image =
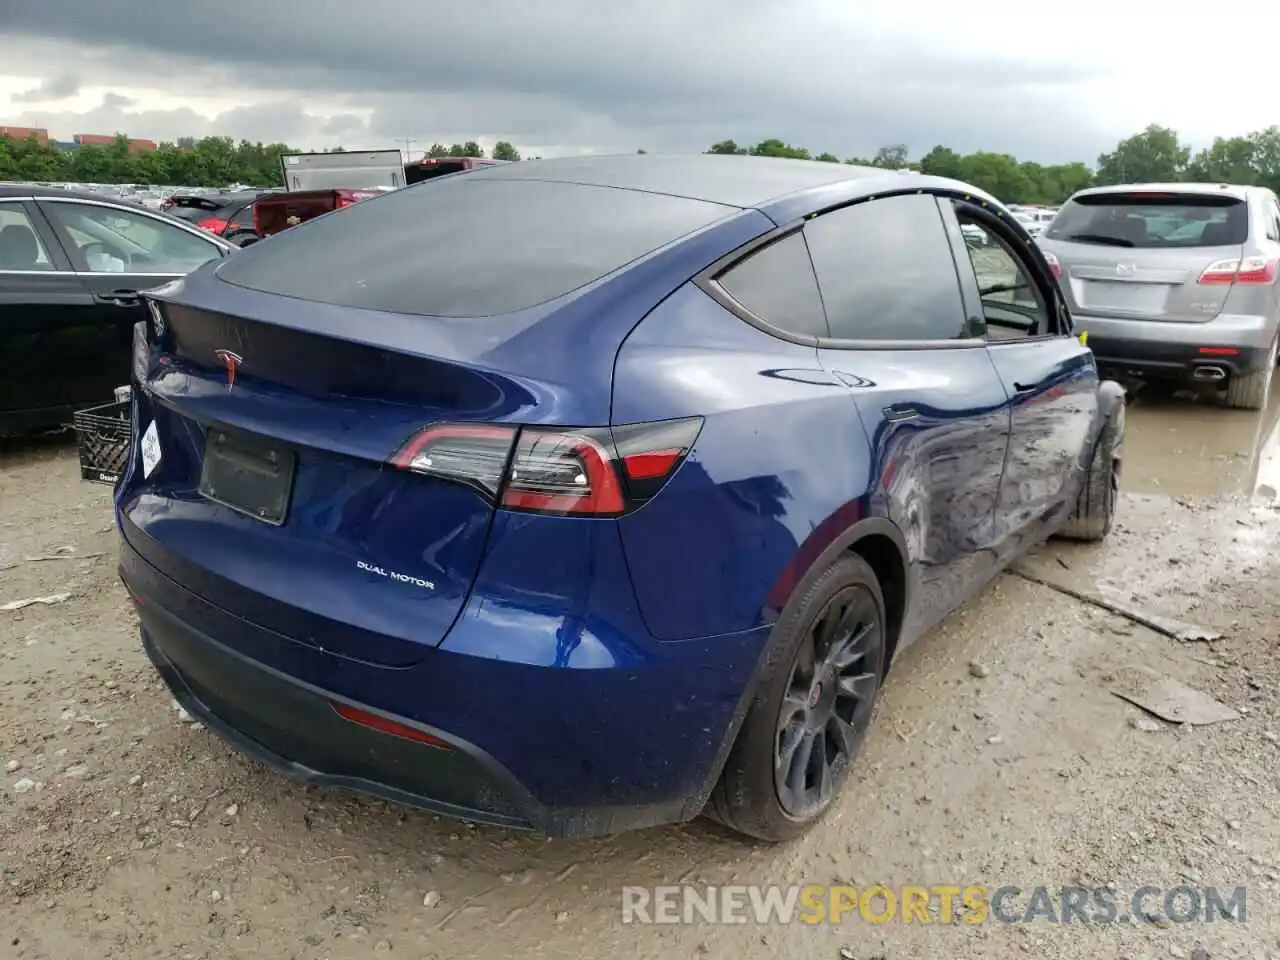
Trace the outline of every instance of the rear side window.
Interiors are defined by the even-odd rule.
[[[860,203],[815,219],[804,227],[832,337],[846,339],[885,340],[930,340],[959,338],[965,334],[966,318],[951,246],[935,198],[929,195],[903,195]]]
[[[805,336],[826,337],[828,332],[820,295],[803,235],[798,231],[759,250],[718,277],[716,282],[735,300],[753,314],[780,330]]]
[[[537,305],[576,290],[666,244],[735,212],[737,208],[667,195],[555,182],[483,179],[468,173],[398,190],[305,223],[239,254],[219,272],[224,281],[263,292],[357,308],[428,316],[463,317],[502,314]]]
[[[1155,192],[1109,192],[1080,196],[1068,201],[1045,236],[1051,239],[1128,248],[1174,248],[1231,246],[1245,243],[1248,239],[1249,223],[1247,205],[1235,197]]]

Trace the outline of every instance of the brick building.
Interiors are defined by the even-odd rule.
[[[14,126],[0,125],[0,137],[6,137],[16,140],[25,141],[34,135],[40,145],[47,146],[49,142],[48,130],[41,128],[33,128]]]
[[[75,134],[72,141],[78,145],[109,146],[115,142],[116,135],[82,134]],[[148,139],[126,138],[130,152],[146,152],[158,149],[155,141]]]

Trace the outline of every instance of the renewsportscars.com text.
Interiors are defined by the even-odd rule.
[[[1044,923],[1101,926],[1120,923],[1167,921],[1174,924],[1247,922],[1247,891],[1245,887],[1141,886],[1126,896],[1113,887],[1035,886],[938,885],[872,886],[680,886],[624,887],[622,893],[622,922],[629,924],[746,924],[836,924],[857,920],[872,924],[894,922],[924,924]]]

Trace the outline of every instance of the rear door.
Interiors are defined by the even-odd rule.
[[[876,505],[904,532],[917,587],[915,609],[919,630],[938,620],[984,583],[994,572],[994,514],[1009,434],[1008,400],[981,338],[972,336],[960,290],[952,247],[936,198],[914,194],[867,201],[823,215],[806,223],[805,234],[821,289],[831,335],[819,349],[821,361],[849,387],[875,450],[877,474]]]
[[[1050,273],[1000,219],[975,204],[954,201],[943,213],[956,224],[955,237],[981,230],[985,238],[979,244],[956,243],[962,286],[973,326],[985,336],[988,354],[1007,394],[1010,417],[1010,440],[995,515],[995,535],[1002,563],[1049,532],[1071,506],[1090,447],[1090,432],[1096,422],[1098,377],[1091,351],[1069,331]]]
[[[111,400],[112,392],[99,390],[101,358],[113,349],[109,326],[103,323],[102,312],[82,280],[75,275],[67,258],[33,203],[16,200],[0,200],[0,417],[23,411],[26,424],[14,419],[16,430],[56,425],[38,411],[60,418],[66,408]],[[118,383],[127,383],[127,367]]]
[[[115,387],[129,382],[133,324],[147,319],[140,293],[181,276],[207,262],[221,257],[223,248],[196,228],[186,229],[166,220],[134,209],[90,201],[44,197],[37,203],[61,242],[94,304],[96,356],[93,393],[109,400]]]
[[[1202,323],[1212,320],[1227,308],[1235,265],[1244,254],[1249,235],[1249,208],[1244,198],[1233,192],[1119,190],[1084,194],[1069,200],[1044,236],[1044,248],[1057,257],[1062,273],[1061,286],[1073,315],[1081,318],[1098,317],[1145,319],[1182,323]]]

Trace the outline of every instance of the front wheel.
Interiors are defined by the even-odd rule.
[[[1058,536],[1069,539],[1094,542],[1104,540],[1113,527],[1118,504],[1120,479],[1122,470],[1125,423],[1125,406],[1121,402],[1106,422],[1097,443],[1087,476],[1078,496],[1075,507],[1070,518],[1058,532]]]
[[[708,813],[730,828],[754,838],[774,842],[793,839],[821,819],[841,792],[866,735],[885,666],[886,620],[883,593],[873,570],[862,558],[851,554],[839,558],[808,588],[802,600],[778,620],[755,697],[711,799]]]

